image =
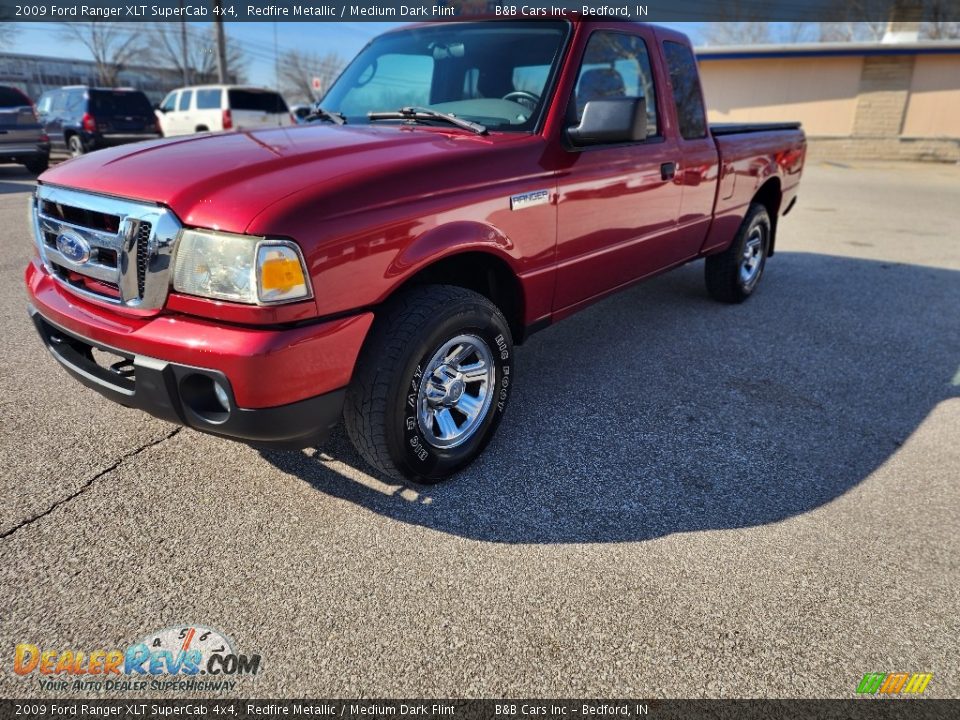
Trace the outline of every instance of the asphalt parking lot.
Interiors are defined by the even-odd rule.
[[[11,672],[15,644],[27,642],[51,648],[123,648],[153,630],[193,622],[219,629],[242,651],[263,656],[259,675],[239,678],[233,696],[394,697],[610,696],[627,697],[851,697],[864,672],[933,672],[929,697],[960,697],[960,166],[814,164],[805,173],[798,206],[782,223],[778,247],[757,294],[743,306],[722,306],[707,299],[699,262],[638,286],[533,337],[517,354],[518,384],[501,431],[481,461],[444,486],[403,487],[370,475],[341,433],[320,451],[264,452],[169,425],[110,403],[68,378],[41,346],[28,320],[21,272],[32,251],[26,228],[26,202],[33,183],[18,167],[0,165],[0,308],[4,340],[0,361],[0,592],[0,696],[58,696]]]

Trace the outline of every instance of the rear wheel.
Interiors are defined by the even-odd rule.
[[[72,157],[78,157],[86,153],[86,149],[83,144],[81,137],[78,135],[71,135],[68,141],[68,149]]]
[[[724,252],[706,257],[705,276],[708,292],[715,300],[731,303],[741,303],[754,292],[762,276],[770,245],[772,230],[769,214],[764,206],[757,204],[752,204],[731,245]]]
[[[385,475],[427,484],[443,480],[476,459],[493,436],[505,410],[512,378],[512,342],[509,327],[500,310],[483,296],[463,288],[437,285],[412,289],[390,302],[376,321],[361,356],[345,402],[344,416],[347,433],[364,459]]]

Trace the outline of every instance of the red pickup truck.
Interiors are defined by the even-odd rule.
[[[777,222],[795,202],[806,146],[799,124],[708,127],[694,55],[686,36],[657,26],[602,20],[550,19],[537,21],[482,20],[421,25],[390,31],[369,43],[336,81],[307,125],[162,140],[100,151],[65,163],[42,174],[32,203],[37,253],[25,272],[32,317],[44,343],[77,380],[122,404],[207,432],[262,445],[298,448],[317,445],[341,418],[361,455],[383,474],[423,482],[441,481],[477,457],[496,431],[515,383],[513,348],[531,334],[636,281],[704,257],[707,292],[722,302],[741,302],[754,292],[775,246]]]

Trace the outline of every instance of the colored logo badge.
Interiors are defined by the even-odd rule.
[[[89,261],[91,253],[91,248],[88,242],[77,234],[69,230],[65,230],[58,235],[56,241],[56,248],[67,259],[76,264],[83,264]]]

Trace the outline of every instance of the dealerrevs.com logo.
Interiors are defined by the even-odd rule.
[[[14,673],[23,676],[36,676],[42,689],[52,691],[109,691],[126,692],[142,690],[209,691],[232,691],[236,685],[235,677],[258,674],[261,658],[259,654],[238,654],[228,637],[213,628],[196,625],[171,627],[149,634],[126,648],[103,649],[45,648],[29,643],[17,644],[14,656]]]

